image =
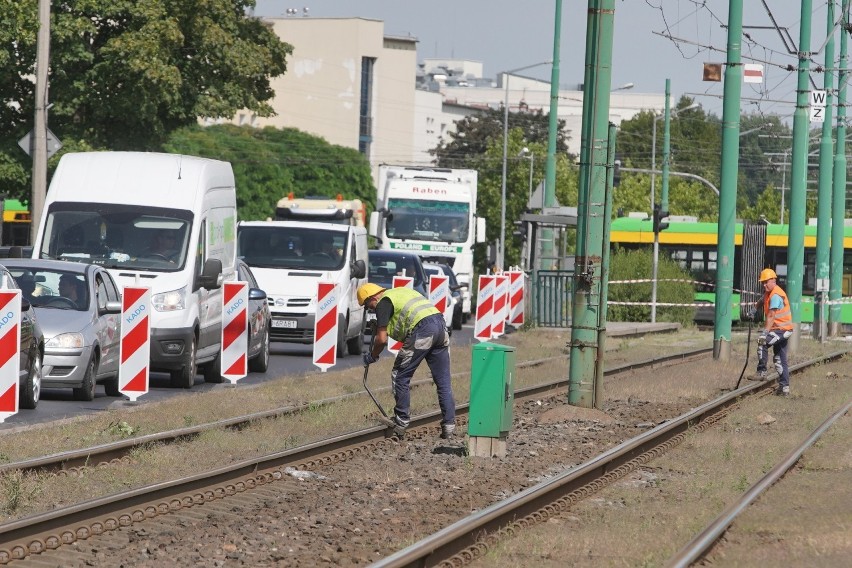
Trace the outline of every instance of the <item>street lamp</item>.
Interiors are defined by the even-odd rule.
[[[506,206],[507,163],[508,139],[509,77],[514,73],[542,65],[550,64],[553,62],[549,60],[502,72],[505,80],[504,89],[505,93],[504,98],[503,150],[502,157],[501,209],[501,228],[498,259],[498,265],[501,270],[505,268],[505,228]]]
[[[652,172],[651,177],[651,201],[650,199],[651,209],[653,210],[655,203],[656,151],[656,143],[657,121],[665,118],[665,114],[654,117],[652,135],[652,161],[651,168]],[[686,107],[679,109],[673,109],[670,114],[672,116],[677,116],[678,113],[696,108],[700,106],[699,103],[694,103]]]
[[[528,201],[528,206],[530,206],[531,202],[533,186],[534,153],[530,151],[528,147],[524,147],[520,153],[519,156],[530,160],[529,184]]]

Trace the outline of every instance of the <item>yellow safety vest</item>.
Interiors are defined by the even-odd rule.
[[[398,341],[403,341],[418,323],[427,316],[440,313],[424,296],[412,289],[400,287],[385,290],[383,298],[389,298],[393,305],[393,312],[390,319],[387,330],[390,337]]]

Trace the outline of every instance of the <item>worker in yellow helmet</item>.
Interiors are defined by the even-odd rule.
[[[442,413],[441,438],[448,439],[452,437],[455,427],[455,404],[451,385],[449,347],[449,336],[443,315],[423,295],[412,289],[404,287],[387,289],[372,283],[366,283],[357,290],[358,303],[367,309],[375,311],[377,328],[372,350],[364,355],[364,365],[370,365],[378,360],[390,337],[403,344],[395,360],[391,374],[395,405],[391,426],[394,434],[401,440],[410,422],[410,381],[417,367],[425,359],[437,389],[439,405]]]
[[[767,362],[768,346],[772,346],[774,367],[778,374],[778,387],[775,393],[782,396],[789,396],[790,392],[787,353],[788,338],[793,334],[793,325],[791,307],[786,293],[777,283],[777,275],[774,270],[767,268],[760,273],[759,280],[764,286],[764,295],[756,304],[762,304],[765,318],[765,326],[758,339],[758,364],[757,369],[758,377],[764,380],[767,376]]]

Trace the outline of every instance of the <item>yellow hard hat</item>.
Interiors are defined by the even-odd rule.
[[[775,271],[769,268],[765,268],[760,274],[759,278],[759,282],[763,282],[767,281],[771,279],[777,279],[777,275],[776,275]]]
[[[357,293],[357,297],[359,305],[363,306],[367,299],[379,293],[384,291],[384,288],[376,284],[372,283],[366,283],[358,288]]]

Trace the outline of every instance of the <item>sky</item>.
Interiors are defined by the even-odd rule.
[[[318,0],[302,0],[302,5],[286,0],[257,0],[255,15],[265,17],[303,17],[303,8],[308,7],[308,17],[358,17],[383,20],[385,34],[411,36],[418,38],[418,62],[426,58],[454,58],[482,61],[486,78],[505,71],[553,59],[556,0]],[[729,0],[615,0],[615,25],[612,76],[613,88],[632,82],[634,92],[663,93],[666,79],[671,79],[673,105],[683,93],[695,98],[706,111],[722,116],[723,82],[703,82],[703,63],[725,61]],[[763,26],[786,28],[794,46],[798,46],[801,0],[744,0],[743,24],[750,39],[743,42],[742,63],[764,63],[764,84],[743,84],[743,113],[778,114],[785,122],[793,116],[797,74],[783,68],[797,63],[775,29],[757,29]],[[588,0],[562,0],[560,55],[560,84],[571,89],[583,82]],[[826,38],[827,0],[813,0],[811,52],[819,50]],[[543,65],[519,74],[550,80],[550,66]],[[818,88],[822,88],[822,73],[811,74]],[[824,51],[814,57],[815,63],[824,64]],[[298,16],[286,16],[289,8],[296,8]],[[658,34],[665,33],[684,41],[674,41]],[[835,47],[835,55],[839,54],[839,40]]]

